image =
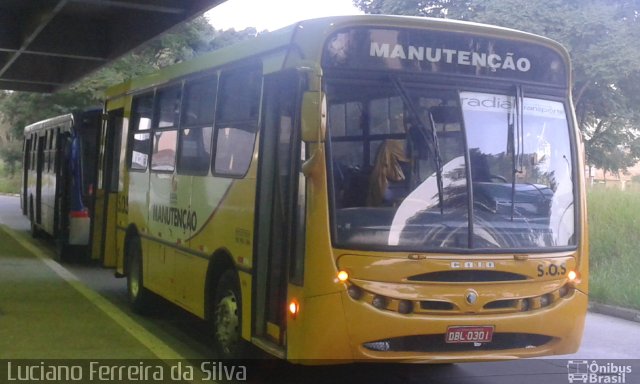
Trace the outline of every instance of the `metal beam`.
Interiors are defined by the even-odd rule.
[[[7,71],[27,48],[31,42],[37,38],[37,37],[47,25],[64,7],[67,4],[68,0],[59,0],[55,7],[42,18],[39,23],[36,23],[36,25],[30,33],[24,38],[20,47],[8,60],[0,70],[0,77],[3,77]]]
[[[39,82],[30,80],[26,81],[18,80],[8,80],[0,79],[0,89],[9,89],[17,91],[32,92],[46,93],[50,93],[54,91],[64,85],[63,83],[57,83]]]
[[[55,56],[72,57],[88,57],[94,59],[102,60],[107,59],[110,45],[107,42],[108,31],[110,26],[109,21],[99,15],[94,15],[79,17],[75,17],[69,14],[65,11],[49,23],[37,39],[36,38],[24,52],[43,52],[50,53]]]
[[[138,3],[130,1],[106,0],[70,0],[77,3],[84,3],[109,6],[125,9],[128,9],[170,14],[184,14],[187,8],[183,7],[169,6],[157,5],[157,2],[153,3]],[[189,2],[190,0],[179,2],[178,4],[184,4]]]
[[[105,62],[109,60],[106,57],[90,56],[79,54],[72,54],[58,53],[43,51],[39,51],[25,50],[21,52],[25,55],[31,55],[53,57],[66,58],[70,59],[87,60],[99,62]],[[16,52],[16,50],[0,48],[0,52],[6,52],[11,53]]]
[[[52,92],[62,88],[148,41],[195,17],[210,8],[226,0],[0,0],[0,89],[42,92]]]

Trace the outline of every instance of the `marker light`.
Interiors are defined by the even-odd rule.
[[[337,277],[340,282],[344,282],[348,280],[349,276],[348,272],[344,271],[345,270],[340,270],[337,275]]]
[[[570,272],[566,275],[569,279],[569,283],[575,284],[579,284],[580,282],[580,275],[575,271],[568,271]]]
[[[289,304],[289,312],[291,316],[295,318],[299,312],[300,308],[298,301],[295,299],[293,299]]]

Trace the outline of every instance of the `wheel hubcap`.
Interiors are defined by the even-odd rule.
[[[129,291],[132,298],[136,298],[138,296],[139,290],[139,272],[137,264],[134,262],[131,267],[129,274],[130,274]]]
[[[233,292],[227,292],[226,296],[221,299],[217,305],[216,310],[216,336],[219,343],[225,353],[230,353],[234,345],[239,338],[239,330],[238,307],[236,298]]]

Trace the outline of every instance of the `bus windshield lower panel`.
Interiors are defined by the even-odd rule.
[[[333,238],[336,246],[351,249],[414,251],[476,249],[548,249],[575,245],[575,201],[570,138],[566,112],[563,103],[539,97],[528,97],[518,88],[512,93],[439,90],[425,87],[407,86],[390,79],[388,83],[331,83],[326,87],[329,106],[329,135]]]

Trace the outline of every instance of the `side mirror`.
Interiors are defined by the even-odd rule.
[[[304,92],[302,103],[301,136],[303,141],[308,142],[319,142],[324,140],[326,129],[326,119],[327,115],[326,110],[326,98],[322,92],[314,91]]]

